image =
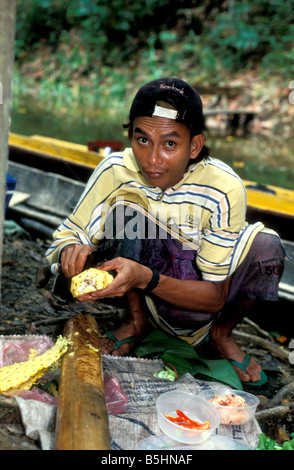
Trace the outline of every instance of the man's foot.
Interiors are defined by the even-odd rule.
[[[103,354],[110,354],[114,356],[124,356],[128,354],[134,345],[134,342],[129,342],[122,344],[117,348],[117,343],[125,339],[133,337],[138,339],[142,336],[146,323],[146,315],[141,306],[140,296],[136,292],[130,291],[127,296],[130,314],[129,319],[115,331],[111,332],[117,341],[111,339],[104,336],[100,339],[101,349]]]
[[[221,357],[231,360],[234,360],[242,363],[245,357],[246,353],[238,346],[236,342],[232,336],[227,336],[222,330],[221,326],[213,326],[210,331],[210,336],[211,342],[215,349],[217,350]],[[233,366],[237,373],[241,381],[245,383],[250,381],[255,382],[259,381],[261,378],[261,368],[259,364],[252,358],[249,364],[244,371],[241,368],[234,365]]]
[[[116,330],[110,333],[116,339],[112,339],[106,336],[102,336],[100,341],[102,353],[105,354],[110,354],[116,356],[125,356],[129,353],[133,346],[135,341],[135,338],[139,338],[141,336],[135,336],[135,331],[128,322]],[[128,341],[123,344],[119,345],[119,343],[132,338],[134,338],[134,341]]]

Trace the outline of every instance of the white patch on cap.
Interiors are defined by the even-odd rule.
[[[163,117],[163,118],[174,119],[174,121],[177,117],[178,113],[178,111],[174,109],[170,109],[156,105],[155,106],[154,111],[152,116]]]

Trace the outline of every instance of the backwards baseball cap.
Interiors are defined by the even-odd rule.
[[[131,123],[137,117],[147,116],[150,117],[157,116],[172,119],[189,127],[194,135],[201,134],[203,127],[203,113],[202,102],[200,97],[196,90],[183,80],[175,78],[161,78],[147,83],[141,87],[135,96],[132,104],[130,110],[129,118]],[[166,108],[166,103],[171,106]]]

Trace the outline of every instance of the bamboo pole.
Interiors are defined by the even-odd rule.
[[[2,252],[3,242],[4,209],[4,205],[6,189],[6,177],[8,154],[8,145],[9,125],[11,102],[11,87],[13,70],[14,56],[15,23],[16,15],[16,0],[1,0],[0,11],[0,300],[1,298]]]
[[[67,352],[62,358],[57,413],[55,446],[56,450],[110,450],[110,437],[107,410],[105,402],[101,352],[98,325],[92,316],[78,314],[70,319],[66,324],[63,332],[64,336],[69,337],[71,343]]]

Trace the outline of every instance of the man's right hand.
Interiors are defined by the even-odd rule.
[[[94,250],[90,245],[85,245],[73,244],[71,245],[67,245],[61,252],[60,258],[61,266],[63,273],[66,277],[71,277],[82,272],[88,257]]]

